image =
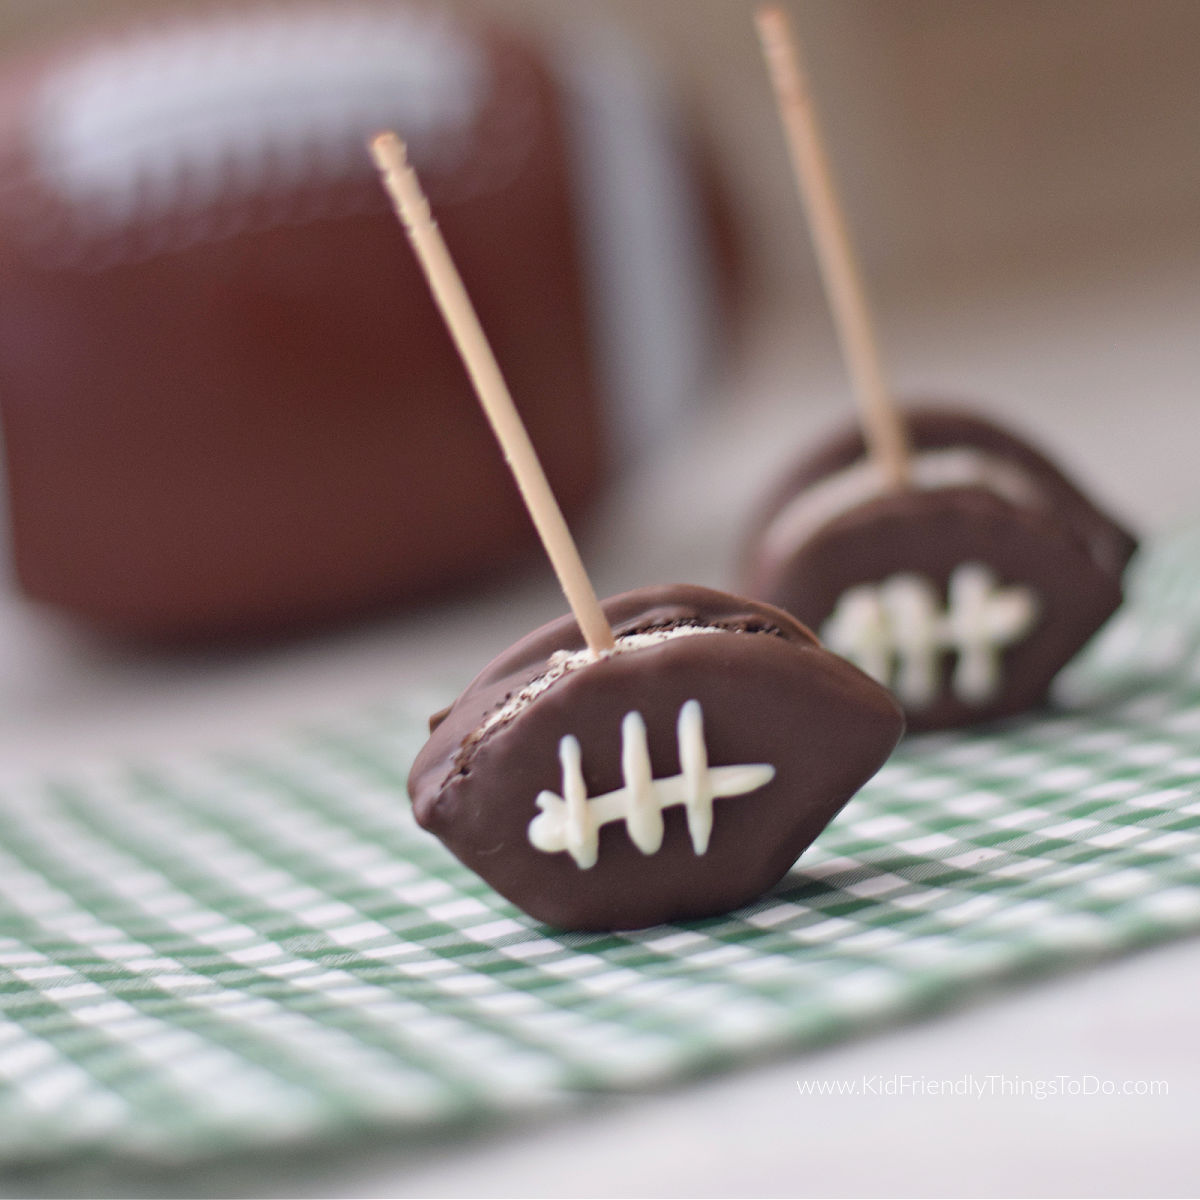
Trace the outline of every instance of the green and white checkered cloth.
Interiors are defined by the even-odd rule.
[[[401,705],[235,755],[191,756],[137,766],[76,769],[0,783],[0,1154],[7,1163],[47,1161],[96,1150],[155,1162],[372,1132],[444,1127],[495,1111],[563,1103],[588,1092],[645,1086],[779,1049],[814,1044],[951,1003],[978,988],[1200,930],[1200,528],[1162,541],[1137,564],[1128,606],[1065,682],[1065,708],[986,730],[910,739],[768,898],[729,917],[623,935],[555,935],[521,916],[414,826],[403,791],[405,771],[424,734],[425,713]]]

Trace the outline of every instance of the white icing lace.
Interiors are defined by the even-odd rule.
[[[757,790],[775,777],[775,767],[769,764],[741,764],[709,768],[701,705],[693,698],[682,705],[677,721],[677,740],[681,773],[654,779],[644,720],[639,712],[629,712],[622,721],[622,788],[589,799],[583,774],[580,742],[571,734],[560,739],[559,753],[562,770],[562,796],[545,790],[535,798],[540,811],[527,828],[531,845],[547,853],[567,851],[581,869],[590,869],[598,860],[600,828],[606,823],[624,821],[631,840],[645,856],[660,850],[664,834],[663,810],[674,805],[684,805],[694,853],[701,855],[707,851],[713,823],[714,799],[741,795]]]
[[[820,633],[827,646],[894,691],[904,705],[915,712],[936,700],[941,684],[941,660],[946,652],[957,656],[950,683],[952,692],[965,703],[978,706],[992,700],[1002,684],[1002,651],[1026,637],[1036,621],[1038,605],[1032,590],[1021,586],[999,587],[991,569],[977,562],[958,565],[949,578],[946,609],[942,608],[938,590],[929,579],[913,574],[894,574],[879,584],[862,584],[844,592]]]

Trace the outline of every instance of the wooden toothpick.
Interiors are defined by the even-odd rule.
[[[756,11],[756,24],[784,129],[795,176],[802,196],[824,284],[858,406],[868,453],[890,487],[905,487],[910,477],[908,432],[886,381],[865,289],[835,185],[796,40],[786,13],[777,5],[763,5]]]
[[[460,277],[434,219],[402,141],[393,133],[381,133],[372,140],[370,150],[480,400],[588,647],[594,656],[614,647],[614,637],[555,498]]]

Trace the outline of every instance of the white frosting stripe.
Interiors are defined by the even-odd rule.
[[[575,737],[568,735],[560,740],[560,760],[562,768],[563,790],[565,804],[567,849],[581,866],[590,867],[596,860],[598,849],[598,834],[588,802],[586,786],[582,773],[580,744]]]
[[[560,740],[559,753],[563,776],[563,796],[545,790],[535,798],[540,811],[529,824],[528,837],[534,848],[549,853],[567,851],[581,869],[588,869],[597,862],[599,829],[608,822],[625,821],[632,841],[643,854],[650,855],[660,850],[664,834],[663,810],[675,804],[685,805],[693,848],[698,855],[706,851],[712,827],[714,798],[738,796],[757,790],[774,778],[775,768],[769,764],[742,764],[709,768],[700,703],[691,699],[681,707],[677,728],[681,774],[658,779],[653,778],[643,717],[637,712],[628,713],[622,723],[622,787],[589,800],[583,778],[579,742],[572,734]]]
[[[956,570],[949,583],[949,604],[945,622],[947,640],[957,651],[957,662],[952,682],[955,693],[967,703],[985,703],[999,686],[999,653],[1002,648],[1021,639],[1031,629],[1036,613],[1036,603],[1027,588],[997,589],[989,571],[977,564],[965,564]]]
[[[707,747],[704,740],[702,711],[698,701],[689,699],[681,708],[677,725],[677,740],[686,795],[685,799],[689,832],[695,853],[700,856],[706,851],[712,828],[714,793],[708,765]]]
[[[622,768],[627,794],[626,822],[630,838],[644,854],[652,854],[661,846],[664,829],[662,813],[656,802],[645,724],[639,712],[629,712],[622,721]]]
[[[1000,587],[990,568],[975,562],[957,566],[948,581],[946,609],[942,609],[937,589],[929,579],[913,574],[894,574],[878,585],[864,584],[844,592],[820,633],[827,646],[894,691],[905,706],[918,711],[935,701],[939,692],[942,654],[950,652],[958,655],[949,687],[963,703],[981,706],[992,700],[1002,685],[1002,654],[1006,648],[1022,640],[1034,626],[1039,608],[1032,590],[1021,586]]]

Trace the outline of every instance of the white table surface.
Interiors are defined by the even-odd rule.
[[[1200,943],[1194,939],[1023,988],[1006,989],[952,1013],[807,1055],[776,1055],[751,1067],[655,1094],[604,1099],[581,1112],[535,1117],[424,1145],[398,1144],[241,1161],[187,1173],[23,1175],[0,1184],[9,1193],[397,1196],[1022,1195],[1193,1195],[1200,1191],[1200,1005]],[[1153,253],[1144,246],[1052,270],[914,295],[893,287],[879,307],[900,392],[976,398],[1050,449],[1105,503],[1147,533],[1199,516],[1200,253],[1194,236]],[[164,658],[97,641],[6,591],[0,599],[0,763],[35,768],[77,758],[235,744],[290,723],[313,721],[414,688],[450,694],[494,654],[563,607],[547,572],[535,572],[482,595],[297,644],[243,654]],[[762,481],[848,406],[827,318],[814,306],[802,312],[777,311],[756,323],[738,366],[675,444],[625,478],[592,523],[585,549],[601,594],[676,578],[724,586],[738,530]],[[1166,1082],[1166,1096],[1004,1094],[1041,1080],[1088,1089],[1098,1080]],[[796,1081],[812,1078],[905,1088],[905,1095],[802,1096]],[[922,1082],[968,1077],[988,1093],[978,1098],[912,1093]]]

